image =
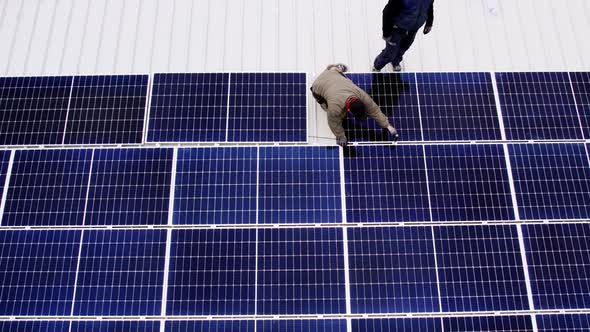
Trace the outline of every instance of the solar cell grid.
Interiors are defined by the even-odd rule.
[[[86,225],[160,225],[167,224],[171,177],[173,149],[97,149],[94,155],[85,221]]]
[[[537,315],[537,323],[539,332],[579,332],[588,331],[590,328],[590,315],[586,314],[582,314],[578,315]]]
[[[545,73],[534,72],[530,73],[496,73],[497,84],[507,138],[511,140],[560,139],[579,139],[583,138],[582,132],[568,75],[567,73]]]
[[[441,318],[397,318],[395,319],[352,319],[352,331],[355,332],[371,331],[378,332],[401,331],[416,332],[433,332],[442,331]]]
[[[69,315],[71,310],[80,238],[80,231],[0,231],[0,281],[0,316],[60,316]]]
[[[144,118],[148,85],[148,75],[121,75],[117,76],[75,76],[68,114],[66,132],[64,140],[64,144],[129,144],[142,142]]]
[[[523,269],[517,235],[516,226],[459,226],[457,227],[438,227],[434,228],[436,253],[440,283],[442,310],[446,312],[515,310],[525,310],[529,309]]]
[[[433,221],[513,220],[514,216],[507,171],[505,163],[504,151],[501,145],[439,145],[425,147],[426,152],[427,168]]]
[[[418,93],[424,140],[432,141],[497,140],[501,139],[500,127],[491,78],[489,73],[417,73],[416,77],[418,84]]]
[[[554,144],[521,144],[509,145],[510,157],[520,215],[522,220],[541,219],[556,219],[560,220],[567,219],[590,218],[590,166],[587,153],[583,144]]]
[[[160,315],[161,307],[166,239],[166,230],[84,230],[82,246],[80,255],[73,314],[83,316],[131,316]]]
[[[256,229],[229,229],[225,230],[173,230],[170,260],[169,285],[167,296],[167,315],[251,315],[255,314],[255,280],[256,252]]]
[[[256,224],[256,216],[257,159],[258,155],[257,148],[221,148],[179,149],[176,176],[174,213],[174,224]]]
[[[261,315],[278,314],[328,314],[345,312],[345,301],[342,230],[333,228],[300,228],[296,229],[258,229],[257,298],[257,314]]]
[[[151,99],[148,139],[151,142],[186,142],[225,141],[226,137],[228,92],[229,74],[215,73],[198,73],[196,74],[155,74]]]
[[[590,307],[590,272],[590,223],[578,224],[525,225],[523,229],[529,271],[535,309],[584,309]]]
[[[419,146],[399,146],[395,148],[383,146],[359,146],[354,149],[355,155],[344,159],[344,171],[346,194],[347,222],[389,222],[412,221],[430,221],[427,182],[423,147]]]
[[[397,73],[386,73],[358,74],[346,74],[354,83],[368,93],[388,118],[390,123],[398,129],[404,141],[422,141],[422,136],[418,104],[415,74]],[[344,124],[349,141],[386,141],[390,140],[388,136],[383,134],[380,126],[374,121],[370,119],[365,122],[361,122],[355,121],[352,117],[348,117]]]
[[[73,79],[70,75],[62,77],[0,77],[0,145],[13,145],[62,144],[69,98]]]
[[[389,313],[412,312],[439,312],[434,246],[431,227],[405,227],[403,228],[352,228],[348,230],[348,238],[351,299],[351,313]]]
[[[265,332],[278,331],[291,332],[306,331],[329,332],[346,331],[346,320],[333,320],[266,320],[258,321],[257,324],[256,331]]]
[[[208,321],[167,321],[165,330],[171,332],[219,332],[223,331],[242,332],[255,332],[254,324],[255,325],[254,321],[241,320],[237,321],[210,320]]]
[[[259,223],[323,223],[338,222],[342,221],[338,149],[329,147],[270,147],[260,149],[259,174]]]
[[[571,72],[570,77],[571,81],[578,113],[580,117],[581,126],[584,133],[584,139],[590,139],[590,72]]]
[[[481,331],[498,332],[530,332],[534,331],[531,316],[490,316],[488,317],[447,317],[443,318],[443,324],[445,328],[445,331],[454,332],[477,332]]]
[[[89,332],[93,331],[108,332],[139,331],[149,331],[156,332],[160,331],[160,322],[155,321],[106,321],[102,322],[98,321],[72,321],[70,331],[73,332]]]
[[[92,150],[21,150],[15,152],[6,204],[2,221],[2,226],[37,226],[82,225],[87,192]]]
[[[227,140],[231,142],[306,142],[307,110],[306,112],[307,103],[306,74],[302,73],[232,73],[230,77],[230,86],[228,132]]]
[[[65,331],[69,329],[70,322],[66,321],[0,321],[0,330],[4,331],[25,332],[37,331],[54,332],[58,332]]]

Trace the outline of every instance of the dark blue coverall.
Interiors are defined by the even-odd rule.
[[[433,4],[434,0],[390,0],[383,10],[383,37],[386,41],[386,47],[377,57],[374,62],[374,69],[381,70],[387,63],[391,63],[394,67],[399,65],[403,58],[404,54],[412,44],[419,28],[426,23],[426,27],[432,27],[434,17],[433,12]],[[425,29],[425,34],[429,31]]]

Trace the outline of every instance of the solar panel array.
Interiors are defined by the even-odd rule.
[[[588,131],[590,76],[586,73],[446,73],[350,74],[350,78],[371,94],[403,136],[397,145],[380,142],[388,138],[372,120],[361,124],[347,118],[345,125],[350,139],[359,143],[345,148],[307,144],[263,144],[307,141],[306,74],[293,73],[203,73],[76,77],[0,78],[0,281],[0,330],[84,331],[88,330],[235,331],[584,331],[590,329],[590,135]]]

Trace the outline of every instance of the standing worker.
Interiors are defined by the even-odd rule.
[[[414,41],[417,32],[423,24],[424,26],[423,33],[428,34],[431,30],[433,25],[434,15],[433,4],[434,0],[389,0],[383,11],[383,21],[382,25],[383,37],[386,43],[385,49],[376,57],[373,66],[373,71],[379,71],[389,63],[391,63],[394,71],[401,71],[400,64],[406,51],[408,50]]]
[[[348,141],[342,123],[350,112],[358,121],[365,121],[368,113],[382,128],[387,129],[393,141],[397,141],[399,136],[396,130],[389,122],[386,116],[381,111],[379,107],[367,93],[357,86],[348,78],[344,74],[347,70],[346,66],[342,64],[329,65],[316,79],[311,88],[312,94],[315,99],[327,113],[329,126],[331,130],[336,137],[338,145],[345,147]]]

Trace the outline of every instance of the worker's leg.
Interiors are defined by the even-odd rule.
[[[392,60],[391,63],[394,67],[400,64],[403,59],[403,56],[413,43],[414,42],[417,31],[409,31],[401,38],[400,43],[399,50],[396,55]]]
[[[380,71],[386,64],[392,62],[396,57],[400,49],[401,42],[403,35],[394,30],[390,40],[386,43],[386,47],[382,51],[376,58],[374,61],[374,68]]]

